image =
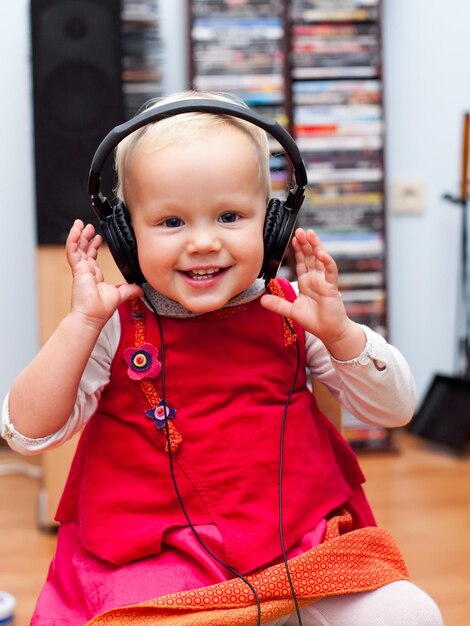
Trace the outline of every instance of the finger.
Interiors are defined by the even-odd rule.
[[[302,229],[297,229],[295,234],[292,240],[292,244],[294,251],[296,266],[296,271],[298,276],[308,271],[307,260],[304,251],[304,246],[306,242],[306,238],[305,233]]]
[[[325,249],[319,252],[318,257],[322,264],[324,273],[326,280],[332,284],[337,285],[338,281],[338,270],[337,265],[333,258],[328,253]]]
[[[306,241],[305,245],[310,247],[314,255],[318,255],[320,251],[325,249],[323,244],[320,238],[314,230],[310,229],[306,232],[305,237]]]
[[[310,228],[305,233],[306,238],[310,243],[313,247],[322,246],[321,238],[318,234],[314,229]]]
[[[297,228],[294,235],[293,240],[296,244],[300,246],[304,243],[306,239],[306,235],[305,231],[301,228]]]
[[[66,257],[70,265],[72,262],[76,261],[75,256],[78,250],[81,236],[84,226],[82,220],[75,220],[69,232],[66,242]]]
[[[95,234],[95,230],[93,224],[87,224],[83,229],[81,235],[79,246],[82,251],[87,252],[89,248],[91,242]]]
[[[144,293],[141,287],[135,284],[124,283],[124,284],[118,286],[119,293],[121,298],[121,303],[128,300],[134,298],[143,297]]]
[[[92,238],[92,239],[90,242],[91,245],[97,249],[101,246],[103,242],[103,238],[101,235],[97,234]]]
[[[303,233],[297,240],[299,247],[296,259],[300,262],[305,264],[306,271],[323,271],[323,265],[318,257],[318,252],[323,249],[319,239],[316,235],[312,236],[308,234],[313,231],[307,231],[307,233]]]
[[[295,251],[295,258],[296,270],[297,276],[299,276],[307,272],[308,272],[308,268],[306,264],[305,258],[302,252],[300,251]]]
[[[91,240],[89,245],[89,249],[88,252],[90,257],[96,260],[98,255],[98,251],[101,246],[103,242],[103,239],[101,235],[95,235]]]
[[[326,250],[324,245],[317,233],[313,230],[310,229],[306,234],[306,238],[311,249],[312,258],[316,260],[312,263],[317,271],[326,272],[325,264],[333,263],[335,267],[336,266],[335,262]]]
[[[260,302],[262,306],[266,309],[283,317],[289,317],[292,307],[292,303],[285,300],[276,296],[270,294],[266,294],[261,297]]]
[[[84,226],[83,222],[81,220],[77,219],[78,220],[75,220],[71,228],[70,229],[67,239],[67,243],[78,243],[79,240]]]

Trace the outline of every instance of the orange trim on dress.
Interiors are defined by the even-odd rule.
[[[134,322],[134,340],[135,348],[137,348],[145,342],[146,335],[145,328],[145,322],[141,312],[140,302],[137,298],[130,301],[131,307],[131,315]],[[139,379],[140,386],[148,402],[151,409],[156,409],[161,400],[152,381],[148,378]],[[162,434],[165,438],[165,449],[168,453],[168,443],[165,430],[168,426],[168,434],[172,453],[176,453],[182,444],[182,437],[170,420],[167,420],[165,429],[162,429]]]
[[[294,331],[294,323],[292,319],[283,317],[282,319],[284,338],[284,343],[286,347],[288,347],[295,344],[297,339],[296,335]],[[280,283],[277,279],[272,279],[269,283],[268,287],[271,294],[281,298],[286,299],[284,292]]]
[[[346,512],[328,521],[324,542],[308,551],[289,560],[289,568],[300,608],[328,596],[363,592],[372,590],[394,581],[408,579],[408,571],[400,550],[391,536],[385,531],[376,527],[369,527],[352,530],[352,516]],[[257,607],[252,592],[240,578],[234,578],[227,581],[206,587],[172,594],[130,606],[112,609],[101,614],[89,621],[86,626],[124,626],[128,625],[141,626],[158,624],[164,626],[257,626]],[[295,610],[283,562],[247,576],[258,592],[261,604],[262,623],[290,614]]]

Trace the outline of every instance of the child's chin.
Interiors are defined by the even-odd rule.
[[[212,313],[224,307],[232,298],[218,297],[214,298],[210,297],[203,297],[197,298],[182,298],[178,301],[184,308],[193,313],[197,314]]]
[[[209,305],[211,304],[202,304],[204,303],[198,304],[191,303],[185,304],[186,303],[181,303],[184,308],[191,312],[196,314],[200,314],[211,313],[220,309],[224,307],[226,303]]]

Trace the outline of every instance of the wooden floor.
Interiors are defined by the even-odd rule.
[[[361,454],[360,461],[368,480],[366,488],[380,525],[391,531],[400,545],[408,563],[414,581],[434,597],[440,606],[447,626],[470,626],[470,458],[459,459],[441,450],[437,450],[404,432],[398,432],[396,439],[399,450],[396,454]],[[13,594],[18,602],[16,626],[27,626],[34,607],[35,599],[42,585],[55,544],[55,536],[37,529],[37,499],[39,488],[39,479],[23,474],[1,474],[6,464],[27,462],[35,464],[38,460],[24,459],[0,447],[0,589]]]

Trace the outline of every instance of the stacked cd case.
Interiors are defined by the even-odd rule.
[[[386,334],[385,261],[384,183],[383,151],[384,147],[384,129],[380,45],[379,0],[346,0],[339,2],[312,0],[292,0],[292,114],[293,132],[305,160],[310,182],[305,206],[301,214],[302,225],[315,228],[339,265],[342,295],[353,318],[371,326],[380,333]]]
[[[384,127],[380,24],[381,5],[379,0],[291,0],[291,51],[292,129],[307,166],[309,183],[306,201],[300,217],[302,226],[314,228],[338,264],[341,294],[349,316],[356,321],[367,325],[383,335],[387,336],[386,257],[384,190]],[[388,429],[365,425],[344,410],[343,425],[346,438],[357,447],[372,449],[389,447],[390,439]]]
[[[130,118],[137,113],[147,101],[162,96],[162,69],[163,65],[160,20],[160,9],[158,0],[121,0],[121,36],[122,58],[122,73],[124,106],[126,118]]]
[[[305,201],[299,216],[299,225],[305,228],[314,228],[338,264],[342,297],[350,317],[387,337],[386,248],[385,227],[383,82],[381,52],[381,0],[190,0],[189,4],[191,73],[192,86],[197,89],[235,92],[251,106],[285,124],[295,138],[304,158],[309,180]],[[356,448],[383,449],[391,447],[390,430],[365,425],[343,410],[344,435]],[[275,154],[272,166],[274,194],[286,183],[286,160]],[[295,279],[292,263],[287,276]]]
[[[190,19],[190,66],[191,86],[197,90],[234,93],[260,114],[274,119],[284,126],[289,123],[286,107],[285,4],[284,0],[258,0],[252,1],[236,0],[193,0],[189,3]],[[280,146],[272,141],[273,162],[272,167],[273,192],[280,198],[285,191],[287,175],[284,159],[278,158]]]

